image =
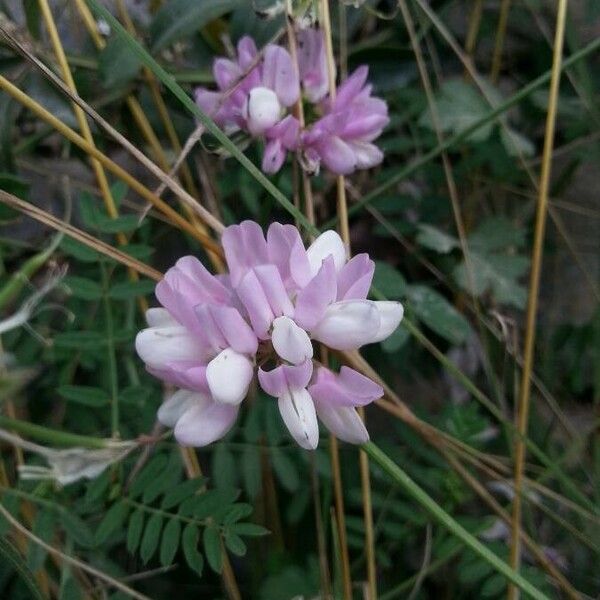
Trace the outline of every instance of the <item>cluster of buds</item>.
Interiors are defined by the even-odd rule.
[[[243,131],[253,138],[265,140],[262,168],[265,173],[276,173],[284,163],[288,152],[298,152],[303,166],[311,172],[317,172],[322,165],[335,174],[346,175],[358,169],[369,169],[382,161],[384,153],[373,143],[389,121],[386,102],[371,95],[372,86],[367,84],[368,68],[362,65],[340,85],[334,99],[329,96],[328,70],[324,37],[320,30],[306,27],[297,33],[298,59],[295,65],[287,49],[271,43],[259,52],[253,40],[247,36],[238,41],[236,57],[230,58],[216,58],[213,70],[217,91],[199,87],[195,92],[195,99],[200,108],[228,133]],[[300,100],[311,105],[306,115],[317,115],[316,120],[302,126],[293,113],[293,106]]]
[[[136,349],[150,373],[180,389],[164,402],[158,413],[160,422],[173,428],[178,443],[188,446],[204,446],[222,437],[232,426],[256,373],[263,392],[276,398],[281,416],[292,436],[302,448],[315,449],[319,439],[318,418],[336,437],[351,443],[364,443],[370,438],[356,409],[381,397],[384,391],[376,382],[345,366],[337,374],[315,360],[313,343],[318,342],[333,350],[346,351],[385,339],[396,329],[404,314],[400,302],[367,300],[375,266],[367,254],[359,254],[349,260],[342,239],[333,231],[324,232],[306,249],[295,226],[272,223],[265,237],[258,223],[247,221],[224,230],[222,241],[229,274],[212,276],[195,256],[182,257],[156,286],[156,295],[163,308],[151,308],[147,313],[148,328],[140,332],[136,339]]]

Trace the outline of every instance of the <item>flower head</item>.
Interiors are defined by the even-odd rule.
[[[384,101],[371,95],[372,86],[366,83],[369,67],[361,66],[339,87],[335,100],[327,99],[324,103],[324,115],[304,133],[302,144],[307,161],[315,170],[321,163],[334,173],[344,175],[349,174],[358,169],[367,169],[379,164],[383,158],[383,152],[372,142],[379,136],[389,121],[387,105]]]
[[[328,95],[329,85],[324,33],[316,28],[304,28],[297,31],[298,64],[294,65],[288,50],[278,45],[268,44],[260,54],[253,40],[248,35],[239,41],[234,59],[219,58],[214,61],[213,70],[217,91],[199,87],[195,92],[196,103],[228,133],[242,131],[265,142],[262,164],[262,170],[267,173],[276,173],[284,163],[288,152],[301,151],[306,168],[315,173],[321,165],[337,174],[347,174],[379,164],[383,158],[383,152],[373,143],[388,123],[387,104],[382,100],[371,95],[372,87],[366,83],[368,68],[364,66],[357,69],[339,88],[334,101]],[[301,88],[303,93],[302,100],[313,107],[304,111],[308,115],[317,114],[317,120],[301,128],[299,120],[288,109],[299,100]]]
[[[298,444],[307,449],[316,449],[319,435],[317,416],[335,436],[352,443],[368,441],[368,435],[355,409],[380,397],[383,391],[381,387],[356,371],[344,366],[338,375],[314,361],[313,342],[320,342],[335,350],[350,350],[385,339],[395,330],[403,316],[403,306],[397,302],[375,302],[367,299],[375,265],[365,253],[348,260],[344,244],[337,233],[328,231],[319,236],[306,250],[296,227],[272,223],[265,237],[259,225],[250,221],[226,228],[222,238],[229,275],[213,276],[192,256],[181,258],[156,287],[156,296],[163,307],[150,309],[147,314],[149,327],[137,335],[136,350],[151,373],[181,389],[162,405],[158,417],[165,425],[174,427],[176,439],[184,445],[203,446],[223,436],[232,426],[255,373],[263,390],[276,398],[283,421]]]
[[[288,150],[295,150],[299,139],[299,125],[294,116],[284,114],[299,98],[300,88],[296,69],[287,50],[275,44],[268,44],[260,58],[254,41],[246,35],[238,43],[236,56],[233,60],[225,58],[216,59],[213,66],[213,73],[218,90],[212,91],[202,87],[195,90],[195,100],[202,110],[227,132],[244,131],[253,137],[264,137],[267,141],[267,153],[272,157],[263,161],[263,171],[273,172],[279,169]]]

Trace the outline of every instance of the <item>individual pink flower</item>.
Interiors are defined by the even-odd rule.
[[[361,66],[338,88],[336,98],[332,101],[328,98],[323,104],[324,115],[303,134],[302,145],[306,162],[310,169],[317,170],[321,164],[336,174],[347,175],[358,169],[366,169],[378,165],[383,159],[383,152],[372,142],[381,135],[383,129],[389,122],[387,106],[386,102],[371,95],[372,86],[366,83],[369,67]]]
[[[193,256],[180,259],[157,286],[156,295],[163,308],[152,308],[146,313],[149,326],[136,337],[136,350],[151,373],[181,389],[162,405],[158,417],[165,425],[175,427],[175,438],[183,445],[203,446],[223,436],[232,426],[258,366],[258,382],[265,392],[277,398],[281,416],[292,436],[302,448],[316,449],[319,436],[317,416],[334,435],[353,444],[368,441],[368,435],[355,409],[381,397],[383,388],[346,366],[337,375],[313,361],[313,342],[320,342],[335,350],[350,350],[385,339],[395,330],[403,316],[403,306],[397,302],[375,302],[367,299],[375,265],[365,253],[347,260],[345,247],[337,232],[324,232],[306,250],[296,227],[272,223],[265,237],[258,224],[247,221],[224,230],[222,241],[229,272],[228,276],[213,276]],[[274,366],[268,369],[262,367],[268,362]]]
[[[216,58],[213,67],[213,73],[218,90],[212,91],[205,88],[196,88],[195,99],[200,108],[228,133],[242,130],[254,137],[264,137],[267,143],[263,168],[266,172],[274,172],[280,168],[287,151],[296,149],[299,139],[299,124],[295,117],[284,113],[299,99],[300,89],[297,72],[289,54],[282,46],[268,44],[259,60],[255,42],[248,35],[238,42],[236,59]]]

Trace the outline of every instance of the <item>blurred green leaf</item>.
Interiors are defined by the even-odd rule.
[[[449,235],[437,228],[433,226],[425,224],[419,224],[419,234],[418,232],[416,239],[419,244],[429,249],[440,253],[445,254],[460,246],[459,241],[454,237]]]
[[[130,516],[127,532],[127,539],[126,543],[128,551],[132,554],[135,554],[139,545],[144,527],[144,512],[142,509],[138,509]]]
[[[184,529],[182,537],[182,549],[188,566],[200,576],[202,575],[204,562],[203,556],[198,550],[198,546],[200,534],[198,527],[192,524],[188,524]]]
[[[162,566],[168,566],[172,563],[178,548],[181,534],[181,524],[178,519],[172,518],[167,524],[164,529],[160,549],[160,562]]]
[[[96,408],[106,406],[109,402],[109,395],[102,389],[90,386],[74,385],[63,385],[58,388],[58,394],[68,400],[87,406]]]
[[[471,331],[469,323],[461,313],[456,310],[441,294],[424,285],[412,285],[408,287],[407,294],[412,309],[419,319],[439,335],[454,344],[461,344],[466,340]]]
[[[380,261],[375,261],[375,271],[373,280],[373,284],[387,299],[398,299],[405,295],[407,287],[406,280],[398,270],[386,262]]]
[[[129,512],[129,508],[124,502],[118,501],[107,511],[95,532],[95,544],[100,545],[107,541],[109,537],[123,526]]]
[[[151,44],[152,53],[157,53],[173,43],[193,34],[212,21],[229,12],[241,4],[242,0],[212,0],[208,2],[193,0],[171,0],[162,6],[156,14],[150,26]]]
[[[210,566],[216,573],[221,573],[222,567],[222,551],[219,532],[215,527],[209,526],[204,529],[203,536],[203,543],[205,555]]]
[[[159,543],[163,521],[162,516],[155,512],[149,519],[144,530],[140,547],[140,556],[144,564],[148,563],[156,551]]]
[[[105,47],[100,53],[98,61],[99,74],[104,88],[109,89],[115,87],[124,86],[134,80],[141,69],[141,60],[130,49],[122,37],[118,35],[114,35],[109,38]]]
[[[71,291],[73,296],[81,299],[93,301],[98,300],[102,298],[103,291],[101,286],[98,282],[91,279],[78,276],[68,276],[64,278],[63,282]]]

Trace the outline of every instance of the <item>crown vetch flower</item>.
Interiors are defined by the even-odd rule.
[[[369,67],[361,66],[339,87],[334,100],[328,99],[323,102],[324,115],[304,133],[302,144],[307,162],[315,171],[321,163],[336,174],[347,175],[358,169],[366,169],[378,165],[383,159],[383,153],[373,142],[382,132],[389,120],[386,102],[371,95],[372,86],[366,83]]]
[[[230,274],[213,276],[195,257],[181,258],[156,287],[156,296],[163,307],[147,311],[148,328],[140,332],[136,339],[137,352],[153,375],[180,388],[160,408],[158,417],[165,425],[174,427],[176,439],[183,445],[204,446],[225,435],[233,424],[255,373],[263,390],[276,398],[283,421],[298,444],[307,450],[316,448],[319,436],[318,417],[335,436],[352,444],[368,441],[368,434],[355,409],[382,396],[382,387],[346,366],[337,374],[313,361],[313,342],[320,342],[336,350],[350,350],[385,339],[395,330],[403,316],[403,306],[397,302],[377,302],[366,299],[374,272],[374,264],[365,253],[348,260],[343,242],[335,231],[324,232],[306,250],[296,227],[272,223],[265,237],[259,225],[249,220],[226,229],[221,237]]]
[[[265,47],[263,55],[259,60],[256,45],[250,37],[245,36],[237,44],[237,55],[234,60],[223,58],[216,59],[213,66],[213,73],[218,90],[212,91],[202,87],[195,89],[195,99],[200,108],[228,133],[242,130],[254,137],[264,137],[267,142],[263,167],[264,172],[274,172],[280,168],[288,151],[296,149],[299,138],[299,123],[292,115],[285,116],[285,111],[299,99],[300,87],[296,69],[287,50],[275,44],[270,44]]]
[[[304,167],[316,173],[322,164],[336,174],[350,174],[356,170],[373,167],[382,161],[384,153],[373,143],[389,121],[386,102],[371,95],[372,86],[366,83],[369,69],[365,66],[360,67],[340,86],[333,102],[328,96],[328,69],[323,31],[315,28],[304,28],[297,31],[298,53],[298,66],[294,65],[287,50],[275,44],[268,44],[260,56],[253,40],[248,35],[239,41],[234,59],[216,58],[212,69],[218,90],[214,91],[202,87],[195,90],[195,99],[200,108],[214,119],[216,123],[228,133],[243,131],[255,138],[262,138],[265,143],[261,169],[267,173],[276,173],[284,163],[288,152],[302,151]],[[302,131],[299,121],[288,110],[300,97],[301,88],[305,102],[314,104],[314,110],[305,112],[321,115],[315,122],[306,124]]]

